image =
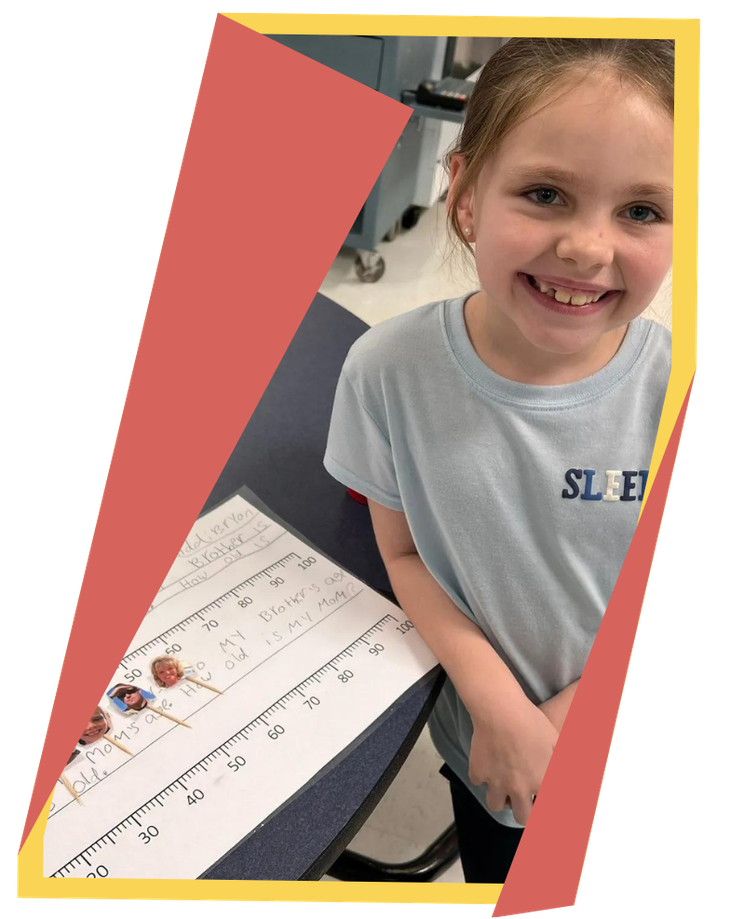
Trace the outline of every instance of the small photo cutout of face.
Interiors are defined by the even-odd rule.
[[[153,680],[158,687],[163,688],[171,688],[192,674],[192,668],[188,663],[168,655],[164,655],[156,658],[152,661],[150,667]]]
[[[100,706],[97,706],[81,736],[79,744],[83,746],[91,744],[103,738],[112,728],[111,716],[103,710]]]
[[[107,691],[107,696],[116,707],[125,714],[131,714],[142,711],[150,701],[154,700],[155,696],[152,692],[131,684],[117,684]]]

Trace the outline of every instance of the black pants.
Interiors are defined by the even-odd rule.
[[[449,780],[463,872],[467,883],[504,883],[522,834],[522,829],[506,827],[494,820],[475,798],[472,793],[445,764],[439,771]]]

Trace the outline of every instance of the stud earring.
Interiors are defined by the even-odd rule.
[[[466,236],[471,236],[472,232],[472,230],[470,227],[466,227],[464,231]]]

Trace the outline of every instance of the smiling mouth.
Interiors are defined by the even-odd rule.
[[[558,287],[552,286],[528,274],[524,274],[531,287],[545,295],[550,297],[561,304],[580,307],[589,305],[598,302],[610,294],[614,293],[614,291],[606,291],[602,292],[594,291],[587,291],[577,292]]]

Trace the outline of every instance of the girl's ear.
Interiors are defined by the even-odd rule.
[[[455,210],[456,216],[463,233],[468,237],[473,234],[474,227],[473,200],[474,196],[472,187],[461,193],[457,201],[455,197],[456,190],[461,181],[466,166],[464,156],[460,154],[453,154],[450,158],[449,164],[450,168],[450,179],[447,200],[447,211]]]

